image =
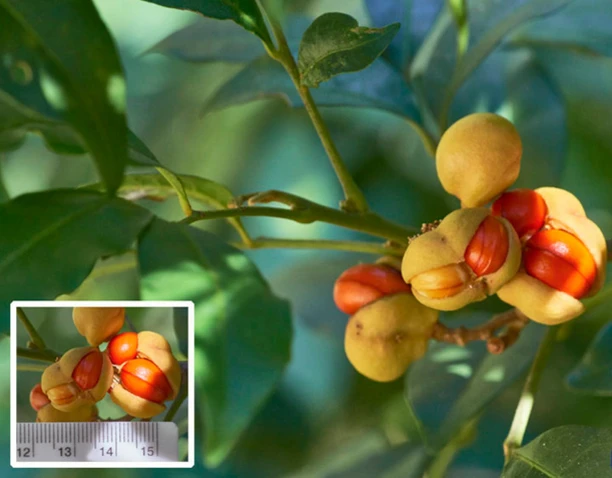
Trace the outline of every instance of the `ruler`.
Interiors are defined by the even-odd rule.
[[[16,438],[13,442],[15,461],[20,462],[137,462],[144,463],[178,461],[178,429],[175,423],[169,422],[104,422],[78,423],[16,423]]]

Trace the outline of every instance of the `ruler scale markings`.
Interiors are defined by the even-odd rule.
[[[81,461],[102,462],[132,462],[143,461],[143,456],[155,461],[178,461],[177,451],[175,446],[178,435],[176,424],[163,422],[91,422],[89,423],[18,423],[16,428],[18,435],[15,439],[14,446],[18,446],[17,461],[46,461],[59,462],[64,461],[77,462]],[[131,443],[137,443],[136,448],[132,448]],[[89,433],[89,441],[85,439]]]

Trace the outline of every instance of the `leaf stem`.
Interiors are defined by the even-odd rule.
[[[18,307],[17,310],[17,314],[20,320],[24,326],[31,339],[33,343],[37,348],[42,350],[46,349],[46,345],[44,341],[36,329],[30,321],[25,313],[22,309]]]
[[[49,349],[30,349],[22,347],[17,347],[17,356],[19,357],[42,361],[47,362],[54,362],[61,357],[57,352]]]
[[[401,257],[406,249],[399,247],[394,247],[383,244],[353,241],[320,240],[298,239],[285,239],[262,237],[252,239],[252,243],[248,245],[241,243],[232,243],[235,247],[243,249],[285,248],[300,249],[312,249],[335,250],[378,255],[391,255]]]
[[[508,435],[503,444],[504,453],[506,464],[515,450],[521,446],[533,406],[535,395],[537,392],[542,374],[544,370],[553,345],[556,337],[557,327],[549,327],[539,347],[525,382],[523,388]]]
[[[164,177],[169,184],[175,191],[181,208],[185,216],[189,216],[193,210],[193,209],[190,203],[189,198],[179,177],[167,169],[163,167],[156,167],[155,169]]]
[[[341,202],[341,209],[352,212],[359,212],[366,213],[369,209],[365,197],[352,177],[331,137],[330,132],[319,111],[313,99],[309,88],[302,84],[298,67],[291,52],[282,28],[278,20],[269,17],[272,30],[278,46],[275,51],[267,50],[271,57],[281,63],[289,75],[300,97],[324,148],[344,192],[345,200]]]

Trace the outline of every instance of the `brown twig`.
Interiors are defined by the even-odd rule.
[[[438,322],[435,326],[432,334],[432,338],[438,341],[464,346],[468,343],[474,341],[486,341],[488,351],[493,354],[500,354],[515,342],[518,338],[522,329],[528,324],[528,318],[515,308],[495,316],[489,321],[481,326],[469,329],[462,326],[457,328],[450,328]],[[498,329],[506,328],[499,335],[495,335]]]

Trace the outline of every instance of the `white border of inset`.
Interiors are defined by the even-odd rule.
[[[194,351],[194,320],[195,314],[194,303],[190,301],[12,301],[11,306],[10,355],[10,407],[11,419],[10,423],[11,447],[10,452],[12,468],[193,468],[195,463],[195,391],[194,384],[195,378],[193,362],[188,368],[188,460],[184,462],[63,462],[29,462],[17,461],[16,451],[17,398],[16,384],[17,378],[17,307],[46,308],[97,307],[127,307],[153,308],[186,307],[188,311],[188,357],[193,357]]]

